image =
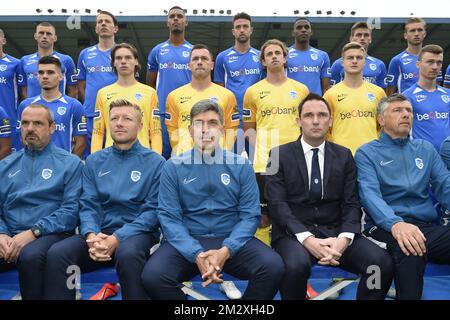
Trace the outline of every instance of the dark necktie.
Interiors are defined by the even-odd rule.
[[[314,148],[312,149],[313,153],[311,169],[310,193],[310,199],[313,201],[317,201],[321,200],[322,196],[322,189],[321,176],[318,157],[318,153],[319,149],[318,148]]]

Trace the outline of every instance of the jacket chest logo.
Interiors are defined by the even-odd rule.
[[[224,173],[222,174],[221,175],[221,182],[226,186],[230,184],[231,178],[230,180],[230,175],[225,173]]]
[[[420,158],[415,158],[415,162],[417,167],[421,170],[423,169],[424,165],[423,160]]]
[[[47,169],[43,169],[41,175],[43,179],[47,180],[51,178],[52,176],[52,172],[54,172],[50,169],[46,168]]]
[[[141,172],[139,171],[132,171],[131,173],[131,177],[130,175],[132,181],[135,182],[139,181],[141,177]]]

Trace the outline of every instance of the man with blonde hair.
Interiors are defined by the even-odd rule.
[[[333,118],[330,141],[349,148],[354,154],[361,145],[377,138],[379,133],[376,118],[376,108],[378,103],[385,95],[382,88],[363,80],[363,72],[366,56],[366,50],[358,43],[352,42],[345,45],[342,50],[342,63],[344,68],[345,74],[344,80],[330,89],[325,93],[324,98],[331,107]]]

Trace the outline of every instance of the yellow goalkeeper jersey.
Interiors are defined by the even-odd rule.
[[[294,141],[300,136],[300,129],[296,122],[298,115],[298,108],[303,99],[308,95],[309,91],[305,85],[297,81],[288,78],[282,85],[278,86],[269,83],[266,79],[262,80],[248,88],[244,96],[243,105],[243,121],[256,123],[256,133],[255,154],[253,164],[255,172],[260,173],[266,171],[267,162],[270,150],[279,145]]]
[[[380,132],[380,128],[377,122],[377,107],[380,100],[386,96],[383,89],[365,80],[359,88],[350,88],[341,82],[325,92],[324,98],[330,106],[332,111],[333,121],[330,138],[331,141],[346,147],[350,149],[354,155],[357,149],[364,144],[378,138]]]
[[[119,99],[124,99],[136,104],[140,107],[143,114],[142,124],[143,124],[141,131],[138,134],[138,140],[144,146],[160,154],[162,153],[162,135],[157,95],[155,90],[149,86],[145,85],[141,83],[137,83],[129,87],[123,87],[115,83],[99,90],[97,95],[95,107],[95,113],[91,145],[91,153],[110,146],[114,143],[110,135],[109,116],[109,106],[112,101]],[[105,145],[102,144],[105,139]]]
[[[239,116],[236,98],[231,91],[223,87],[213,83],[206,89],[202,91],[195,90],[190,83],[172,91],[168,96],[166,103],[166,117],[165,122],[167,127],[173,154],[177,155],[192,149],[193,145],[192,139],[189,133],[190,117],[191,110],[194,104],[205,99],[210,99],[216,102],[222,108],[224,115],[224,123],[225,135],[221,140],[221,146],[231,151],[235,142],[236,132],[239,125]]]

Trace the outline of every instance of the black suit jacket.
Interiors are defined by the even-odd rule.
[[[339,145],[326,141],[324,151],[323,196],[322,200],[312,203],[309,198],[309,183],[306,162],[300,138],[296,141],[271,149],[270,161],[271,169],[276,165],[278,157],[279,168],[275,175],[266,175],[265,194],[268,204],[269,215],[272,221],[272,242],[284,236],[292,237],[299,233],[308,231],[316,235],[319,233],[328,237],[333,237],[342,232],[361,233],[361,208],[358,197],[356,168],[354,160],[350,150]]]

